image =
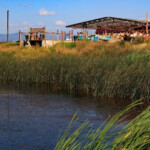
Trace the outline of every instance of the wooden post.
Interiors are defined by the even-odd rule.
[[[83,41],[85,39],[84,36],[84,27],[82,30]]]
[[[71,34],[69,30],[69,32],[69,42],[70,40],[70,36]]]
[[[32,31],[32,32],[32,40],[35,40],[34,36],[35,38],[34,31]]]
[[[146,14],[146,33],[148,36],[149,31],[148,30],[148,11]]]
[[[61,31],[61,41],[63,41],[63,31]]]
[[[7,43],[9,40],[9,9],[7,12]]]
[[[89,36],[89,34],[88,29],[87,31],[87,40]]]
[[[28,39],[30,42],[30,26],[28,29]]]
[[[83,29],[83,39],[85,39],[85,33]]]
[[[57,30],[57,41],[59,41],[59,30]]]
[[[32,36],[32,40],[34,40],[34,34],[33,30],[31,30]]]
[[[72,42],[74,38],[73,35],[73,29],[71,32],[72,38]]]
[[[21,30],[19,30],[19,45],[21,48]]]
[[[52,44],[54,47],[54,31],[52,34]]]
[[[64,38],[65,36],[64,40],[66,41],[66,32],[64,32]]]
[[[45,45],[46,43],[46,27],[44,27],[44,35]]]
[[[37,31],[36,36],[36,40],[39,40],[38,33]]]
[[[77,31],[78,39],[79,41],[79,33]]]

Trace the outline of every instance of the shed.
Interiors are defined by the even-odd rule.
[[[102,17],[104,18],[100,18],[92,20],[82,22],[66,26],[67,28],[80,29],[96,29],[97,34],[100,33],[105,33],[103,32],[112,33],[129,32],[133,31],[134,30],[144,32],[146,32],[147,29],[150,29],[150,25],[149,27],[150,21],[143,20],[129,19],[124,18],[108,17]]]

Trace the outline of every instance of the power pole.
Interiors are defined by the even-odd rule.
[[[149,23],[148,15],[148,11],[146,14],[146,34],[150,33],[149,32],[148,28],[149,26],[148,21]]]
[[[7,10],[7,43],[9,40],[9,10]]]

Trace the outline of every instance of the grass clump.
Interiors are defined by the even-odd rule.
[[[78,121],[74,118],[76,117],[75,115],[67,129],[56,145],[55,150],[107,150],[149,150],[150,146],[150,126],[149,128],[150,120],[150,107],[145,110],[142,114],[137,117],[132,121],[125,126],[120,132],[116,131],[116,129],[122,121],[124,117],[120,118],[124,115],[135,106],[140,104],[139,101],[133,103],[127,107],[122,111],[111,118],[113,119],[107,120],[98,128],[96,130],[91,128],[92,127],[88,121],[85,121],[80,127],[75,130],[75,128],[72,132],[71,127],[74,122],[72,121]]]
[[[135,44],[139,44],[144,43],[144,39],[140,37],[136,38],[135,39],[133,42]]]
[[[76,47],[76,43],[74,42],[67,42],[69,43],[62,42],[61,45],[62,47],[71,49]]]

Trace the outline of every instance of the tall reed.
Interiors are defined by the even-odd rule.
[[[79,94],[91,95],[97,97],[112,97],[136,99],[141,98],[145,98],[145,100],[150,100],[150,43],[135,44],[127,43],[122,44],[120,43],[107,43],[99,42],[101,43],[92,42],[81,41],[74,43],[61,43],[53,47],[48,49],[44,48],[20,48],[15,44],[4,44],[0,45],[0,82],[16,82],[21,84],[28,83],[38,83],[36,84],[46,83],[58,88],[64,90],[68,92],[75,92]]]
[[[133,103],[126,108],[124,110],[117,114],[108,121],[108,120],[98,128],[96,130],[92,128],[92,127],[88,121],[86,121],[80,126],[76,129],[71,129],[71,126],[73,126],[73,124],[78,119],[75,119],[76,115],[74,117],[65,132],[60,139],[57,144],[55,148],[55,150],[148,150],[150,147],[150,125],[149,127],[150,121],[150,107],[148,108],[141,114],[132,121],[125,126],[120,132],[116,131],[116,127],[117,129],[123,118],[121,120],[120,117],[124,115],[130,110],[137,105],[141,104],[138,101]]]

